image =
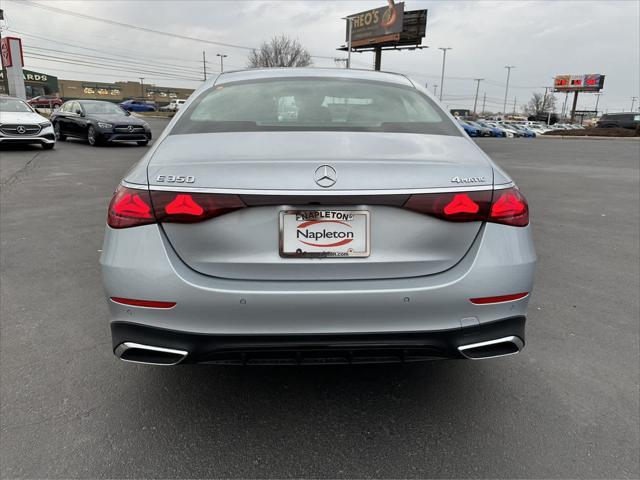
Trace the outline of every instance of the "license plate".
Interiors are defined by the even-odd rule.
[[[314,210],[308,211],[294,210],[280,212],[279,224],[280,228],[280,256],[285,257],[339,258],[368,257],[370,253],[370,220],[368,211],[356,210],[347,211],[343,210]]]

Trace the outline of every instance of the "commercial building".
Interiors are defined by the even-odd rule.
[[[24,76],[27,99],[42,95],[56,95],[64,100],[73,99],[92,99],[119,102],[132,98],[143,99],[153,101],[160,105],[168,103],[173,99],[187,99],[193,91],[192,89],[159,86],[152,84],[143,84],[139,82],[125,81],[112,83],[78,80],[63,80],[46,73],[24,70]],[[0,93],[4,93],[4,78],[0,69]]]

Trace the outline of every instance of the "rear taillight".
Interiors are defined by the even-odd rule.
[[[119,186],[110,203],[107,224],[113,228],[125,228],[161,222],[166,223],[191,223],[198,222],[226,214],[246,206],[237,195],[192,193],[140,190]]]
[[[513,187],[508,189],[492,191],[478,191],[412,195],[404,205],[404,208],[421,213],[437,217],[448,221],[459,222],[486,221],[514,226],[526,226],[530,222],[527,201],[517,188]]]
[[[495,191],[491,209],[489,221],[514,226],[525,226],[529,224],[529,211],[527,202],[525,198],[516,187],[508,189],[500,190]]]
[[[153,214],[148,190],[132,189],[120,186],[116,189],[109,206],[107,224],[113,228],[125,228],[156,223]]]
[[[220,216],[245,207],[245,205],[238,195],[218,194],[191,193],[160,191],[151,191],[151,197],[154,211],[158,222],[187,223],[193,223]]]
[[[485,221],[490,211],[492,191],[479,191],[477,192],[464,192],[412,195],[405,204],[404,208],[450,221],[458,222]]]

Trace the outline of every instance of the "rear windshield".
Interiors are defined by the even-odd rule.
[[[442,110],[427,97],[411,87],[388,83],[351,79],[305,78],[282,78],[256,81],[236,82],[215,86],[199,95],[179,119],[171,133],[176,134],[252,131],[359,131],[420,133],[461,136],[460,132]]]

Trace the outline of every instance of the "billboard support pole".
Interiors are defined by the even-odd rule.
[[[375,50],[375,59],[374,68],[376,71],[380,71],[381,67],[381,60],[382,48],[380,47],[376,47]]]
[[[351,68],[352,35],[352,24],[353,20],[351,17],[347,17],[348,25],[348,49],[347,66],[346,64],[347,70]]]
[[[570,123],[572,123],[574,122],[576,107],[577,107],[577,103],[579,91],[576,90],[574,93],[574,96],[572,108],[571,112]]]

